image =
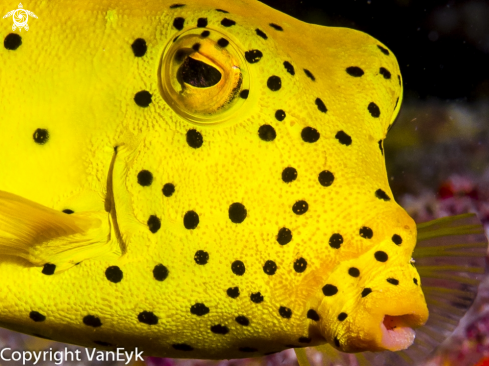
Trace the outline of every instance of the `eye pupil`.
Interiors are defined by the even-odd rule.
[[[188,56],[181,66],[179,70],[180,75],[182,80],[186,83],[195,87],[201,88],[210,87],[216,85],[221,79],[221,74],[218,70],[211,66],[203,62],[194,59]]]

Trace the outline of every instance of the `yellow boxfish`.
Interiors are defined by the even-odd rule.
[[[15,28],[20,19],[2,18],[0,60],[0,326],[35,336],[107,350],[140,348],[146,356],[215,359],[257,357],[296,347],[301,364],[306,362],[302,347],[318,347],[333,359],[345,352],[366,352],[357,358],[378,365],[418,361],[443,341],[472,302],[484,268],[486,242],[474,214],[417,225],[395,201],[386,175],[383,142],[399,111],[402,99],[402,79],[396,58],[384,44],[359,31],[306,24],[252,0],[202,0],[98,1],[34,0],[25,5],[38,19],[29,18],[29,29]]]

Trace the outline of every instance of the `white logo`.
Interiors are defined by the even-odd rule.
[[[23,5],[19,2],[18,9],[13,10],[6,14],[3,18],[8,18],[6,17],[12,16],[13,21],[12,30],[14,31],[18,28],[20,32],[23,27],[27,32],[29,28],[29,27],[27,23],[28,21],[29,15],[35,18],[38,18],[35,14],[30,11],[23,9]]]

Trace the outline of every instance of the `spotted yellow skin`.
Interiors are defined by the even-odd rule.
[[[110,221],[110,239],[119,248],[48,276],[42,273],[44,267],[15,256],[0,256],[0,323],[3,327],[90,347],[140,347],[146,355],[215,359],[257,356],[291,347],[313,346],[328,343],[344,351],[381,350],[378,331],[383,315],[414,314],[413,325],[421,325],[428,316],[417,272],[409,263],[416,239],[415,223],[394,200],[389,187],[380,144],[398,111],[402,97],[399,67],[395,58],[380,42],[361,32],[343,28],[329,28],[303,23],[254,1],[189,0],[183,7],[169,8],[173,1],[101,1],[82,2],[56,1],[32,1],[28,6],[38,17],[22,35],[22,45],[15,50],[0,48],[0,116],[1,189],[52,209],[96,213]],[[258,62],[239,65],[249,73],[250,95],[227,123],[200,126],[180,116],[161,96],[159,69],[164,51],[176,36],[196,27],[199,18],[207,18],[211,41],[217,42],[216,32],[224,34],[238,51],[260,50],[264,55]],[[246,206],[247,216],[241,224],[230,221],[229,206],[235,202]],[[200,148],[190,148],[185,136],[192,128],[201,133],[204,142]],[[143,89],[153,94],[149,107],[137,106],[133,96]],[[267,123],[277,131],[274,141],[262,141],[257,130]],[[138,38],[146,40],[147,50],[143,57],[135,57],[130,45]],[[300,135],[306,126],[316,129],[321,136],[315,143],[305,142]],[[200,216],[198,226],[191,230],[184,227],[184,215],[193,210]],[[276,236],[283,226],[292,231],[292,242],[282,246]],[[107,280],[106,269],[116,265],[124,275],[117,283]],[[34,143],[33,134],[38,128],[49,130],[49,140],[43,144]],[[322,170],[334,173],[334,184],[324,187],[317,178]],[[297,179],[287,184],[282,179],[282,171],[289,166],[297,170]],[[156,280],[152,270],[161,263],[170,272],[164,281]],[[154,179],[148,187],[138,183],[138,172],[150,171]],[[291,207],[301,199],[309,203],[307,212],[298,216]],[[281,77],[281,90],[271,91],[266,82],[273,75]],[[153,234],[147,226],[151,215],[158,217],[162,226]],[[157,324],[146,324],[137,317],[145,311],[157,317]],[[233,273],[231,264],[239,259],[246,266],[243,276]],[[194,257],[199,249],[208,253],[208,263],[199,266]],[[338,250],[328,243],[334,233],[341,233],[343,242]],[[200,317],[189,310],[199,302],[210,310]],[[344,145],[335,137],[339,130],[351,136],[352,144]],[[294,271],[294,263],[301,257],[308,261],[305,272]],[[264,273],[264,264],[271,259],[278,267],[273,275]],[[165,183],[173,183],[176,191],[168,198],[161,193]],[[350,76],[345,70],[353,65],[365,71],[361,77]],[[88,314],[98,319],[101,326],[84,325],[83,320]],[[326,297],[322,290],[325,285],[337,286],[337,294]],[[12,32],[8,20],[0,23],[2,38]],[[360,228],[369,227],[374,234],[370,240],[359,235]],[[380,262],[373,256],[378,250],[389,254],[387,262]],[[375,118],[367,108],[373,101],[382,112]],[[45,321],[34,321],[28,316],[33,310],[45,316]],[[175,17],[185,18],[183,30],[173,27]],[[227,335],[210,331],[214,325],[226,326]],[[278,108],[287,112],[283,122],[274,117]],[[227,289],[239,287],[238,298],[227,296]],[[262,303],[251,302],[250,295],[260,291]],[[347,274],[350,266],[360,270],[358,279]],[[285,70],[284,60],[294,65],[294,76]],[[284,318],[279,310],[282,306],[290,310],[291,318]],[[220,23],[225,17],[237,23],[227,28]],[[246,316],[249,326],[238,324],[236,316]],[[379,199],[375,193],[380,188],[391,200]],[[319,111],[316,99],[322,99],[328,111]],[[381,66],[390,71],[390,80],[378,72]],[[400,246],[391,241],[394,233],[403,238]],[[363,299],[360,294],[366,286],[374,291]],[[319,316],[319,321],[306,316],[312,308]],[[397,287],[385,281],[390,276],[399,280]],[[349,315],[342,323],[337,318],[342,311]],[[267,34],[267,40],[257,35],[256,28]],[[269,26],[270,22],[282,26],[283,32]],[[314,74],[314,81],[304,73],[303,68]]]

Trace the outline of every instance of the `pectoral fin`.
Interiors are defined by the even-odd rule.
[[[17,256],[25,259],[36,266],[42,266],[47,263],[55,263],[58,269],[66,269],[77,263],[90,258],[106,255],[120,255],[120,249],[116,240],[111,240],[111,217],[106,211],[94,212],[82,212],[69,215],[55,210],[11,193],[0,191],[0,254],[5,255]]]

